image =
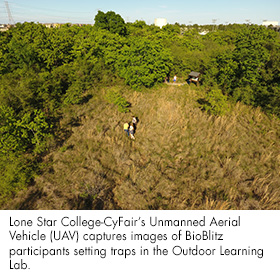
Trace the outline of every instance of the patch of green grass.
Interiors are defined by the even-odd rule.
[[[107,92],[105,97],[108,102],[116,105],[118,109],[119,112],[125,113],[129,112],[130,103],[122,96],[120,92],[115,89],[109,89]]]

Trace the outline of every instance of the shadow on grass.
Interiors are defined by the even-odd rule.
[[[35,189],[30,190],[27,195],[24,199],[20,204],[18,208],[16,209],[23,210],[34,210],[38,209],[37,207],[37,203],[39,199],[40,199],[47,195],[40,189],[37,188]]]

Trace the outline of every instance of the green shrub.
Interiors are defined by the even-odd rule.
[[[29,185],[33,178],[36,171],[36,163],[25,156],[17,156],[13,154],[5,155],[0,155],[0,206],[12,197],[21,190],[25,189]]]
[[[240,101],[248,105],[254,104],[254,92],[250,86],[248,85],[244,87],[239,87],[234,90],[232,95],[234,102],[238,102]]]
[[[82,99],[83,87],[81,83],[77,82],[75,82],[70,86],[66,92],[65,96],[64,97],[64,101],[63,99],[64,104],[78,104],[80,103]]]
[[[223,115],[227,113],[229,109],[229,106],[227,100],[227,96],[224,95],[221,90],[217,88],[213,88],[210,92],[208,92],[204,102],[201,105],[202,108],[206,111],[213,115],[219,116]]]
[[[118,111],[125,113],[129,112],[129,108],[130,104],[118,91],[113,90],[109,90],[106,94],[106,97],[105,97],[108,102],[114,104],[118,107]]]

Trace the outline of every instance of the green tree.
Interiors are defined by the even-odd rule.
[[[9,62],[7,58],[8,48],[7,44],[9,43],[10,37],[9,32],[0,32],[0,75],[6,73],[6,72],[9,67]]]
[[[28,150],[32,150],[38,153],[44,150],[42,148],[45,139],[50,136],[50,132],[51,126],[48,122],[42,111],[38,110],[32,111],[34,112],[24,113],[21,118],[17,116],[12,108],[4,106],[0,106],[0,119],[1,123],[0,128],[0,153],[5,154],[10,152],[19,153],[23,153]]]
[[[58,67],[69,62],[73,61],[73,57],[72,48],[74,43],[74,39],[77,31],[75,28],[70,27],[67,25],[63,25],[62,27],[57,29],[55,28],[50,28],[45,30],[47,38],[44,46],[39,51],[40,58],[43,59],[45,67],[49,70],[51,70],[55,67]]]
[[[43,63],[39,53],[41,50],[45,48],[45,44],[47,40],[45,33],[45,28],[42,24],[28,23],[24,23],[22,24],[18,23],[15,27],[8,31],[9,40],[6,46],[4,46],[6,54],[4,59],[8,62],[7,65],[6,71],[13,71],[18,68],[30,68],[37,69],[41,67]]]
[[[208,68],[207,73],[208,82],[209,84],[216,83],[222,88],[224,92],[230,92],[233,87],[234,89],[238,80],[236,80],[236,72],[238,68],[238,62],[234,60],[233,55],[231,51],[224,51],[216,57],[212,59],[212,61]]]
[[[107,13],[101,12],[103,11],[98,11],[97,15],[95,17],[95,25],[93,25],[97,28],[104,29],[109,31],[112,33],[116,33],[120,35],[125,36],[127,35],[127,30],[125,22],[121,16],[112,11],[108,11]]]
[[[275,34],[269,30],[264,27],[260,26],[255,26],[253,25],[248,28],[244,28],[240,33],[236,40],[235,47],[236,47],[233,53],[234,59],[238,64],[238,69],[236,73],[238,81],[237,86],[252,85],[256,85],[260,82],[261,78],[261,71],[269,59],[270,55],[269,51],[266,47],[269,41],[273,41],[275,38]]]
[[[125,79],[126,83],[130,85],[135,88],[143,86],[147,87],[151,87],[159,82],[163,82],[164,78],[169,74],[172,63],[171,55],[159,42],[146,39],[138,38],[139,39],[133,38],[135,39],[129,41],[121,50],[116,64],[117,70],[120,76]]]

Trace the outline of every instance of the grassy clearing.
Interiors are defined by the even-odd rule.
[[[37,177],[34,185],[28,191],[18,195],[8,207],[39,209],[280,209],[280,120],[275,118],[269,118],[258,109],[250,108],[241,104],[234,105],[225,116],[212,116],[201,110],[197,101],[205,96],[202,90],[193,86],[165,86],[157,89],[140,92],[133,91],[127,87],[109,88],[90,92],[93,96],[87,104],[76,106],[66,113],[61,125],[65,128],[71,127],[71,135],[60,148],[46,157],[46,166],[42,175]],[[112,89],[120,92],[131,105],[130,113],[120,113],[114,104],[109,104],[106,100],[106,94]],[[139,118],[135,141],[131,141],[123,132],[123,122],[131,119],[133,114]]]

